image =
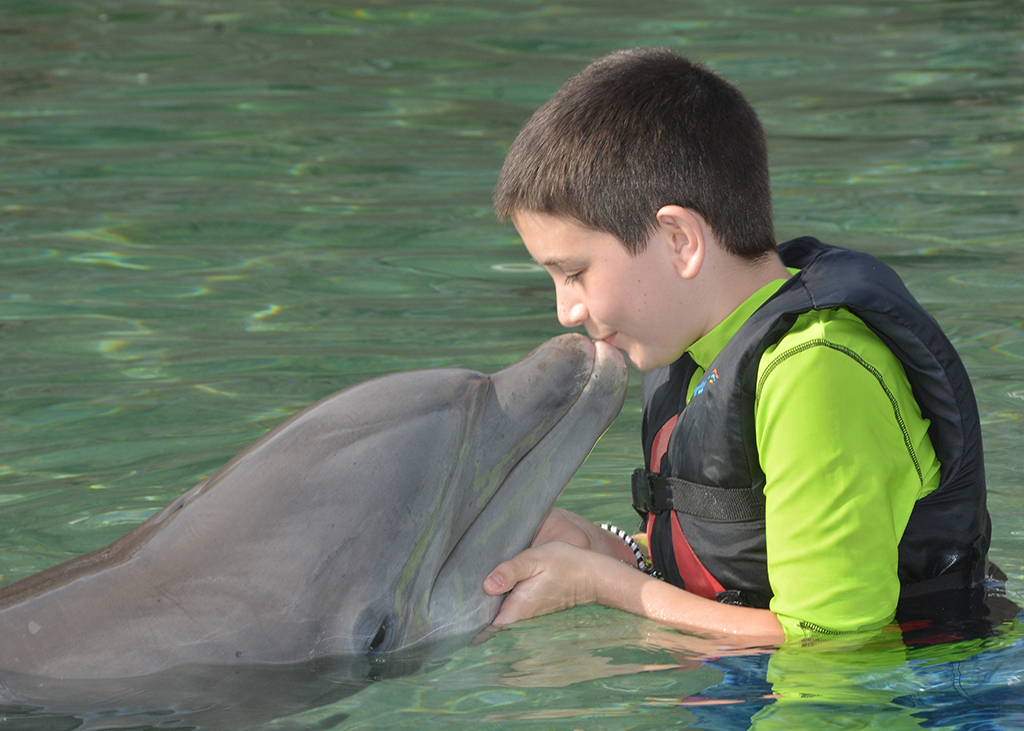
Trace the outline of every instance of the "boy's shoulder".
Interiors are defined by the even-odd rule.
[[[824,309],[816,309],[797,315],[793,324],[777,342],[765,349],[759,368],[760,372],[781,358],[791,357],[795,350],[804,350],[814,347],[828,347],[853,354],[867,351],[872,357],[864,360],[873,360],[883,355],[899,363],[894,354],[868,326],[856,315],[843,306]]]
[[[849,392],[849,384],[844,383],[835,366],[837,361],[849,362],[878,382],[884,394],[903,401],[905,397],[913,398],[910,382],[898,357],[862,319],[843,306],[801,313],[786,333],[764,350],[758,365],[755,405],[759,403],[766,387],[777,388],[784,385],[789,390],[809,381],[816,383],[816,390],[827,388]],[[862,394],[847,393],[850,398],[860,398]]]
[[[792,327],[774,344],[766,349],[758,366],[755,411],[758,448],[763,463],[771,460],[769,445],[761,443],[768,430],[786,432],[788,438],[811,440],[806,447],[837,435],[848,453],[872,454],[874,459],[910,460],[903,467],[913,467],[901,482],[913,487],[914,500],[938,487],[939,463],[928,435],[929,421],[923,415],[903,366],[893,351],[856,315],[843,307],[808,311],[798,316]],[[814,463],[813,450],[806,457],[809,466]],[[891,438],[878,440],[881,433],[889,434]]]

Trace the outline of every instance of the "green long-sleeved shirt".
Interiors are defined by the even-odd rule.
[[[799,316],[791,330],[763,354],[759,364],[755,411],[756,440],[761,467],[766,477],[766,541],[769,579],[774,595],[771,605],[789,637],[869,629],[882,626],[892,619],[898,598],[897,548],[915,502],[939,486],[939,464],[927,432],[929,421],[923,418],[900,361],[859,318],[842,308],[809,312]],[[700,367],[689,385],[690,395],[707,367],[752,313],[783,285],[779,279],[761,288],[687,351]]]

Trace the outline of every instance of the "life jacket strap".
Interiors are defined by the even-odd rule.
[[[739,522],[763,519],[765,514],[764,497],[761,490],[753,487],[739,488],[725,488],[705,485],[673,477],[659,475],[638,467],[632,475],[633,508],[643,516],[649,513],[657,514],[672,510],[699,518],[727,522]]]

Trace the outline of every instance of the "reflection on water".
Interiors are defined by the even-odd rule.
[[[763,116],[770,138],[779,236],[811,235],[878,254],[897,269],[959,347],[976,387],[983,420],[995,537],[992,556],[1011,575],[1010,594],[1024,600],[1024,497],[1021,486],[1024,421],[1024,249],[1021,244],[1022,96],[1019,4],[1014,0],[944,3],[655,0],[639,8],[601,0],[559,5],[517,0],[345,4],[128,0],[84,4],[7,0],[0,9],[0,278],[0,506],[0,575],[7,582],[109,542],[217,468],[245,444],[305,404],[352,383],[393,370],[454,365],[494,371],[559,331],[547,276],[532,269],[512,230],[495,224],[488,199],[504,153],[523,120],[567,78],[596,55],[624,46],[663,44],[710,63],[744,89]],[[762,727],[908,722],[959,728],[1010,728],[1021,723],[1018,672],[1024,652],[1013,633],[942,660],[913,650],[885,670],[855,668],[857,653],[838,653],[829,676],[858,687],[892,684],[891,696],[802,703],[800,715],[764,698],[762,657],[702,663],[648,639],[651,627],[603,610],[577,610],[512,629],[460,653],[441,671],[376,684],[356,695],[296,717],[301,724],[378,728],[428,724],[616,728],[637,725],[742,728],[757,710]],[[636,376],[630,402],[560,502],[593,518],[628,525],[633,519],[624,491],[639,456]],[[692,699],[706,695],[741,703],[701,706]],[[577,657],[587,658],[588,678],[573,676]]]

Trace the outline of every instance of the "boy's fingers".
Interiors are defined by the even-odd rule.
[[[498,565],[486,578],[483,587],[486,594],[493,595],[508,593],[520,581],[532,575],[528,568],[528,563],[523,557],[522,553],[515,557]]]
[[[504,627],[512,624],[521,619],[528,617],[530,615],[524,615],[518,608],[524,603],[519,601],[517,596],[513,595],[509,595],[504,600],[499,612],[492,621],[492,626],[497,627]]]
[[[483,586],[485,592],[489,595],[496,595],[506,593],[510,589],[505,587],[508,585],[505,576],[505,563],[501,564],[485,578]]]
[[[511,592],[518,582],[527,576],[520,575],[524,563],[519,556],[498,565],[485,580],[483,587],[486,594],[497,595]],[[503,627],[513,623],[519,619],[521,612],[515,611],[521,603],[515,594],[508,594],[503,601],[499,612],[492,621],[492,625],[496,627]]]
[[[564,509],[556,508],[550,511],[538,531],[532,543],[534,547],[554,542],[562,542],[582,548],[591,549],[591,540],[583,526],[589,521]]]

